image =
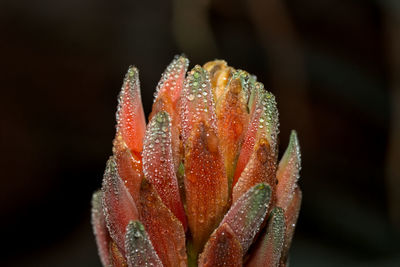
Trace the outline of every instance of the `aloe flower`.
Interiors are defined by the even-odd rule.
[[[141,100],[138,70],[134,67],[130,67],[125,77],[119,98],[116,133],[113,145],[113,154],[107,162],[101,190],[94,193],[92,201],[92,222],[101,261],[104,266],[286,266],[291,242],[301,203],[301,192],[297,184],[300,167],[300,152],[296,132],[292,131],[288,147],[278,165],[278,113],[274,96],[264,89],[263,85],[247,72],[229,67],[225,61],[218,60],[206,63],[203,67],[197,65],[187,73],[188,61],[184,56],[177,56],[167,68],[158,84],[152,111],[147,127]]]

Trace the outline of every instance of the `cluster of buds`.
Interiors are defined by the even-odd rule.
[[[225,61],[217,60],[207,63],[202,67],[197,65],[187,73],[188,59],[178,55],[167,68],[158,84],[151,114],[147,126],[141,100],[138,70],[134,67],[130,67],[125,77],[119,99],[116,134],[113,144],[113,154],[107,162],[101,190],[94,193],[92,201],[92,222],[101,261],[104,266],[163,266],[167,267],[188,266],[287,266],[288,254],[301,203],[301,192],[297,184],[300,167],[300,152],[296,132],[292,131],[287,149],[278,164],[278,113],[275,98],[256,78],[245,71],[229,67]]]

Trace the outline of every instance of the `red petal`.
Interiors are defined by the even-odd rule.
[[[286,266],[283,264],[286,264],[288,258],[289,252],[295,228],[299,214],[300,208],[301,207],[302,193],[299,187],[297,187],[294,191],[293,198],[286,210],[285,213],[286,229],[283,249],[281,258],[281,262],[282,266]]]
[[[279,164],[277,175],[278,183],[276,188],[277,196],[277,206],[278,206],[286,210],[293,197],[293,192],[297,185],[297,181],[299,177],[299,172],[301,167],[300,148],[296,132],[292,131],[288,147],[283,156]]]
[[[130,194],[118,174],[116,163],[114,157],[110,157],[107,163],[107,165],[103,180],[103,184],[102,188],[103,198],[102,200],[106,222],[110,235],[117,245],[120,251],[124,254],[125,234],[126,226],[128,225],[129,221],[138,219],[138,212],[135,204]]]
[[[126,231],[126,241],[125,245],[127,257],[128,265],[130,267],[140,267],[144,266],[163,267],[160,259],[155,251],[153,246],[144,228],[143,224],[138,221],[131,221],[128,225]]]
[[[233,203],[252,187],[257,184],[262,183],[266,183],[271,186],[273,194],[272,198],[274,202],[275,195],[274,190],[276,183],[276,162],[267,139],[260,139],[254,149],[255,152],[252,155],[248,163],[242,173],[238,181],[234,187],[232,193],[232,199]]]
[[[172,158],[171,126],[170,117],[166,112],[162,111],[155,115],[150,122],[147,129],[144,144],[143,158],[144,168],[144,172],[146,179],[152,183],[163,202],[182,223],[186,230],[187,223],[183,205],[181,201],[178,183]]]
[[[271,266],[271,267],[278,266],[280,262],[280,258],[283,246],[284,239],[285,233],[285,219],[283,210],[280,208],[275,208],[272,212],[266,230],[263,234],[262,238],[258,242],[251,254],[248,263],[245,265],[248,267]]]
[[[228,181],[225,174],[223,161],[221,153],[218,147],[218,139],[215,132],[201,122],[194,129],[185,149],[185,182],[186,202],[189,225],[193,239],[194,247],[194,251],[200,251],[204,245],[212,231],[217,227],[223,216],[227,208],[228,202]]]
[[[126,261],[124,257],[120,251],[118,247],[114,241],[111,241],[110,243],[110,247],[109,249],[111,257],[111,263],[110,265],[106,265],[104,266],[122,267],[126,267],[128,266]]]
[[[106,225],[105,217],[103,211],[102,202],[101,204],[102,198],[102,192],[99,190],[93,194],[92,199],[91,221],[92,223],[93,231],[95,235],[99,254],[103,266],[110,266],[110,260],[109,247],[110,237]]]
[[[205,246],[205,248],[199,259],[199,267],[218,267],[222,266],[229,267],[240,267],[244,265],[242,265],[243,253],[242,248],[238,240],[232,230],[228,224],[223,224],[213,233],[208,241]]]
[[[279,132],[278,112],[277,110],[275,98],[272,94],[264,90],[262,83],[255,83],[255,88],[251,93],[249,101],[249,105],[251,113],[251,118],[249,127],[244,138],[244,142],[241,149],[237,165],[234,176],[233,185],[235,185],[253,154],[255,145],[262,139],[266,139],[269,144],[271,154],[275,159],[274,161],[276,165],[277,149],[277,136]]]
[[[254,186],[239,198],[232,206],[224,218],[220,225],[227,223],[232,229],[239,241],[245,254],[252,243],[255,236],[259,231],[261,226],[265,219],[268,209],[271,196],[271,188],[266,184],[262,183]]]
[[[143,223],[153,245],[155,250],[165,267],[186,266],[187,260],[185,242],[185,234],[181,223],[163,203],[155,190],[150,183],[144,180],[141,187],[140,199],[141,201],[141,222]]]
[[[228,181],[225,173],[223,157],[220,149],[216,123],[215,107],[209,79],[208,72],[199,66],[195,66],[189,74],[185,82],[182,98],[182,133],[184,144],[185,155],[184,164],[184,169],[185,176],[184,180],[187,212],[189,225],[193,239],[193,249],[198,252],[203,247],[209,236],[219,223],[223,216],[226,210],[228,202]]]
[[[217,133],[217,124],[214,99],[212,93],[208,72],[199,66],[197,64],[188,74],[187,78],[186,78],[181,100],[182,132],[183,141],[186,142],[193,129],[198,123],[203,122]]]
[[[115,160],[117,163],[118,173],[132,197],[135,203],[139,203],[139,196],[140,186],[142,182],[144,176],[143,174],[142,157],[140,154],[132,152],[129,149],[125,144],[122,139],[117,137],[114,142],[114,150]]]
[[[165,111],[170,115],[172,128],[171,126],[172,149],[174,162],[174,169],[177,173],[180,162],[182,159],[181,146],[179,137],[180,125],[180,98],[188,65],[188,59],[182,56],[178,56],[172,61],[163,74],[161,79],[157,87],[157,92],[152,111],[148,119],[151,120],[153,116],[161,111]]]
[[[216,110],[218,125],[218,130],[222,151],[224,156],[227,175],[231,185],[234,174],[240,148],[242,144],[249,120],[249,116],[247,104],[248,97],[247,86],[251,77],[249,74],[243,71],[237,71],[229,82],[223,93],[217,102]]]
[[[134,67],[130,67],[125,77],[123,85],[120,94],[117,115],[117,136],[120,135],[130,150],[138,153],[142,151],[143,141],[146,123],[140,95],[140,86],[138,70]]]
[[[189,62],[187,58],[183,56],[176,56],[166,69],[162,75],[161,79],[157,87],[155,102],[160,98],[168,96],[171,100],[172,104],[175,104],[180,97],[182,88]]]

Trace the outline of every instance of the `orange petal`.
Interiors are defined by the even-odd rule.
[[[155,251],[153,246],[144,228],[143,224],[138,221],[131,221],[128,225],[126,231],[126,241],[125,246],[127,257],[128,267],[140,267],[144,266],[163,267],[160,259]]]
[[[215,106],[214,99],[212,95],[211,87],[208,72],[198,65],[196,65],[188,74],[187,79],[186,77],[184,88],[182,92],[181,103],[181,113],[182,133],[183,141],[186,142],[190,135],[194,126],[203,121],[205,124],[216,132],[217,127],[216,123],[217,123],[215,111]]]
[[[286,228],[283,249],[281,259],[281,266],[287,266],[285,265],[288,259],[289,254],[289,250],[291,245],[292,240],[300,210],[302,197],[302,193],[299,187],[297,187],[294,191],[293,197],[289,205],[285,211],[285,216]]]
[[[156,90],[155,99],[155,103],[159,98],[168,97],[171,99],[172,104],[175,104],[178,100],[181,94],[181,90],[182,90],[186,72],[188,67],[189,62],[187,58],[183,56],[176,56],[163,73]]]
[[[244,142],[241,149],[233,181],[233,186],[237,183],[242,172],[245,168],[251,157],[254,152],[255,145],[262,139],[266,139],[269,143],[271,155],[276,159],[274,161],[276,165],[277,149],[277,138],[279,131],[278,113],[275,98],[272,94],[266,91],[261,83],[257,82],[255,84],[255,89],[250,92],[249,101],[249,107],[251,119],[249,126],[244,138]]]
[[[126,74],[120,94],[117,115],[117,136],[120,135],[130,150],[139,153],[142,151],[143,141],[146,123],[141,100],[139,76],[137,68],[131,66]]]
[[[140,217],[142,222],[159,257],[165,267],[186,266],[187,260],[185,242],[185,233],[182,224],[164,204],[151,184],[144,180],[141,187],[140,200],[141,207],[140,209],[141,213]]]
[[[245,254],[252,243],[255,236],[260,230],[260,228],[264,221],[268,210],[271,196],[271,189],[269,185],[262,183],[254,186],[239,198],[232,206],[224,218],[220,225],[227,223],[233,231],[241,244],[243,250],[243,254]]]
[[[231,77],[235,70],[227,65],[226,61],[222,60],[213,60],[215,61],[206,62],[208,63],[204,64],[203,68],[209,72],[213,95],[214,97],[214,101],[217,102],[217,101],[223,93]]]
[[[252,252],[249,260],[246,266],[251,267],[268,266],[275,267],[279,266],[281,254],[283,246],[285,233],[285,222],[284,211],[280,208],[275,208],[271,213],[269,220],[268,225],[260,240],[257,242],[256,246]]]
[[[228,182],[225,173],[223,159],[218,144],[218,139],[215,131],[211,128],[206,126],[204,122],[200,122],[193,130],[192,134],[189,138],[185,148],[185,180],[186,204],[189,226],[192,235],[194,251],[200,251],[204,245],[212,231],[217,227],[225,212],[228,204]]]
[[[117,164],[118,173],[132,197],[135,203],[138,203],[140,187],[142,181],[144,177],[142,167],[142,156],[138,153],[131,151],[125,144],[120,136],[116,136],[118,137],[114,141],[114,148],[119,147],[116,149],[114,149],[115,160]]]
[[[299,177],[299,172],[301,167],[301,163],[300,148],[296,132],[292,131],[290,138],[289,144],[279,164],[277,175],[278,183],[276,188],[277,196],[277,206],[278,206],[286,210],[293,197],[293,192],[297,185],[297,181]]]
[[[174,59],[165,70],[157,87],[156,95],[151,113],[148,120],[152,120],[153,116],[161,111],[165,111],[170,115],[172,128],[171,126],[172,149],[174,162],[174,169],[177,173],[180,162],[182,159],[181,146],[179,137],[180,125],[180,98],[186,73],[188,66],[188,59],[183,56],[179,56]]]
[[[111,240],[109,249],[111,257],[111,263],[110,265],[106,265],[104,266],[122,267],[126,267],[128,266],[126,261],[124,257],[120,251],[117,245],[113,240],[112,242]]]
[[[199,259],[199,267],[218,267],[222,266],[229,267],[239,267],[243,266],[242,263],[243,256],[242,248],[238,240],[232,230],[228,224],[223,224],[213,233],[208,241],[205,246],[205,248]]]
[[[99,190],[93,194],[92,199],[91,221],[93,229],[94,234],[95,234],[98,251],[103,266],[110,266],[110,258],[109,249],[110,237],[106,225],[105,217],[103,212],[102,201],[102,192]]]
[[[147,180],[152,183],[158,194],[164,203],[181,222],[186,230],[187,224],[186,217],[180,195],[178,183],[174,168],[174,164],[172,158],[171,125],[170,117],[166,112],[162,111],[153,117],[148,126],[147,129],[144,142],[143,159],[144,173]]]
[[[252,155],[248,163],[242,173],[238,181],[234,187],[232,193],[232,201],[233,203],[239,199],[242,195],[252,187],[257,184],[262,183],[266,183],[271,186],[273,194],[272,199],[274,203],[275,195],[274,190],[276,182],[276,166],[275,159],[272,152],[269,144],[266,139],[260,139],[254,149],[255,151]]]
[[[221,142],[220,142],[225,161],[226,172],[231,185],[233,178],[240,148],[242,144],[249,120],[248,105],[247,107],[248,97],[248,88],[250,83],[255,80],[247,73],[239,70],[232,77],[223,93],[217,101],[216,110],[218,125],[218,134]]]
[[[125,186],[118,173],[114,156],[109,158],[103,180],[102,192],[103,196],[102,200],[106,222],[111,237],[117,245],[120,251],[124,254],[125,233],[126,227],[130,220],[134,220],[138,219],[138,211],[132,197]]]

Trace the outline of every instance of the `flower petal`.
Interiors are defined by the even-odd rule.
[[[218,228],[211,236],[206,244],[203,252],[200,256],[199,261],[199,267],[217,267],[221,266],[230,267],[239,267],[243,266],[242,260],[243,256],[242,248],[232,229],[225,223]]]
[[[194,129],[186,145],[185,152],[185,176],[186,210],[188,217],[189,226],[192,235],[194,251],[200,252],[212,231],[216,228],[223,217],[228,205],[228,181],[224,169],[224,165],[221,153],[219,149],[217,136],[215,131],[209,127],[203,122],[200,122]]]
[[[250,117],[247,104],[248,100],[248,88],[250,83],[254,82],[254,79],[246,72],[240,70],[235,72],[224,91],[217,102],[216,108],[216,112],[218,124],[218,134],[224,158],[226,171],[231,186],[240,148],[241,147]]]
[[[215,61],[206,62],[208,63],[204,64],[203,68],[209,72],[213,95],[214,97],[214,101],[217,102],[220,97],[223,93],[231,77],[234,72],[234,69],[228,66],[227,67],[227,62],[223,60],[213,60]]]
[[[139,76],[138,71],[136,67],[131,66],[126,74],[119,97],[119,101],[117,113],[117,136],[120,135],[130,150],[139,153],[142,151],[143,141],[146,124],[141,100]]]
[[[91,217],[91,221],[93,229],[94,234],[95,234],[98,251],[103,266],[110,266],[110,260],[109,247],[110,237],[106,225],[105,217],[103,211],[102,202],[102,192],[99,190],[93,194],[91,203],[92,203]]]
[[[181,222],[186,230],[187,224],[185,213],[180,195],[178,183],[174,168],[174,163],[172,159],[171,125],[171,122],[168,113],[161,111],[152,118],[148,126],[145,137],[143,155],[143,159],[144,173],[147,180],[152,183],[158,194],[163,202]]]
[[[299,172],[301,168],[301,161],[300,148],[296,132],[292,130],[291,134],[289,144],[279,164],[277,175],[278,183],[276,188],[277,196],[277,206],[281,207],[286,210],[293,197],[293,192],[297,185],[297,181],[299,178]]]
[[[214,99],[212,94],[210,81],[208,72],[198,65],[196,65],[188,74],[184,86],[181,99],[182,133],[183,141],[186,142],[190,135],[194,126],[203,121],[205,124],[216,132],[217,126],[216,121],[215,106]]]
[[[122,254],[117,245],[114,241],[111,241],[110,243],[110,247],[109,249],[111,257],[111,264],[107,266],[118,267],[126,267],[128,266],[124,256]]]
[[[142,181],[144,177],[143,173],[142,160],[142,156],[139,154],[132,151],[127,147],[122,139],[117,137],[114,141],[114,150],[115,160],[117,164],[118,173],[125,186],[131,195],[134,201],[134,203],[138,203],[140,187]]]
[[[160,80],[156,90],[154,103],[160,99],[165,98],[169,99],[173,105],[177,102],[181,94],[181,90],[182,90],[186,72],[188,67],[189,61],[186,57],[182,56],[176,56],[172,62],[168,66],[162,75],[161,80]],[[154,114],[158,113],[158,112],[162,110],[153,110]]]
[[[186,266],[187,260],[185,242],[185,235],[183,227],[181,223],[163,203],[156,191],[150,183],[144,180],[141,187],[140,196],[140,202],[141,206],[140,211],[140,221],[143,223],[156,252],[165,267]]]
[[[202,249],[209,236],[219,223],[223,216],[227,208],[228,200],[228,181],[225,172],[224,163],[217,133],[216,117],[214,100],[212,94],[208,72],[199,66],[195,66],[189,73],[185,83],[182,99],[182,134],[184,145],[184,180],[186,204],[186,210],[193,243],[193,249],[198,252]]]
[[[236,184],[255,150],[255,146],[259,143],[261,139],[266,139],[269,145],[271,156],[275,158],[274,163],[276,166],[277,148],[277,138],[279,131],[278,113],[275,98],[272,94],[265,90],[263,85],[257,81],[255,84],[255,89],[250,92],[249,101],[249,107],[251,118],[249,126],[244,138],[237,164],[233,180],[233,185]]]
[[[284,213],[283,209],[279,208],[275,208],[271,213],[269,220],[268,225],[263,235],[252,252],[249,260],[246,266],[251,267],[268,266],[275,267],[279,266],[281,254],[283,246],[285,234],[285,220]]]
[[[272,202],[275,202],[275,194],[274,190],[276,183],[276,167],[275,158],[273,157],[273,153],[267,140],[263,138],[258,141],[254,148],[254,151],[248,163],[242,173],[238,181],[234,187],[232,193],[232,201],[233,203],[239,199],[243,194],[256,184],[261,183],[267,183],[271,187],[272,191]]]
[[[127,257],[128,267],[140,267],[144,266],[163,267],[162,263],[160,259],[154,249],[153,245],[149,239],[144,227],[142,223],[138,221],[130,221],[127,227],[126,231],[125,246]]]
[[[120,251],[124,254],[125,240],[125,231],[129,221],[138,219],[138,211],[132,197],[125,186],[119,175],[114,157],[110,157],[107,163],[106,170],[104,174],[102,190],[102,202],[107,226],[111,237],[117,245]]]
[[[302,197],[302,193],[299,187],[297,187],[294,191],[293,197],[289,205],[285,211],[285,215],[286,229],[285,233],[284,244],[281,259],[281,266],[287,266],[285,265],[288,259],[289,254],[289,250],[291,245],[292,240],[300,210]]]
[[[227,223],[233,231],[241,244],[243,250],[243,254],[245,254],[252,243],[255,236],[259,231],[265,219],[268,209],[271,196],[271,190],[270,186],[264,183],[261,183],[254,186],[239,198],[232,206],[222,221],[221,224]]]
[[[180,99],[183,87],[185,77],[189,62],[187,58],[183,56],[177,56],[169,65],[164,72],[158,85],[155,99],[153,105],[152,111],[149,117],[149,121],[155,115],[161,111],[165,111],[170,115],[172,128],[171,126],[172,149],[174,168],[176,174],[182,159],[181,146],[181,142],[179,137],[180,125]]]

